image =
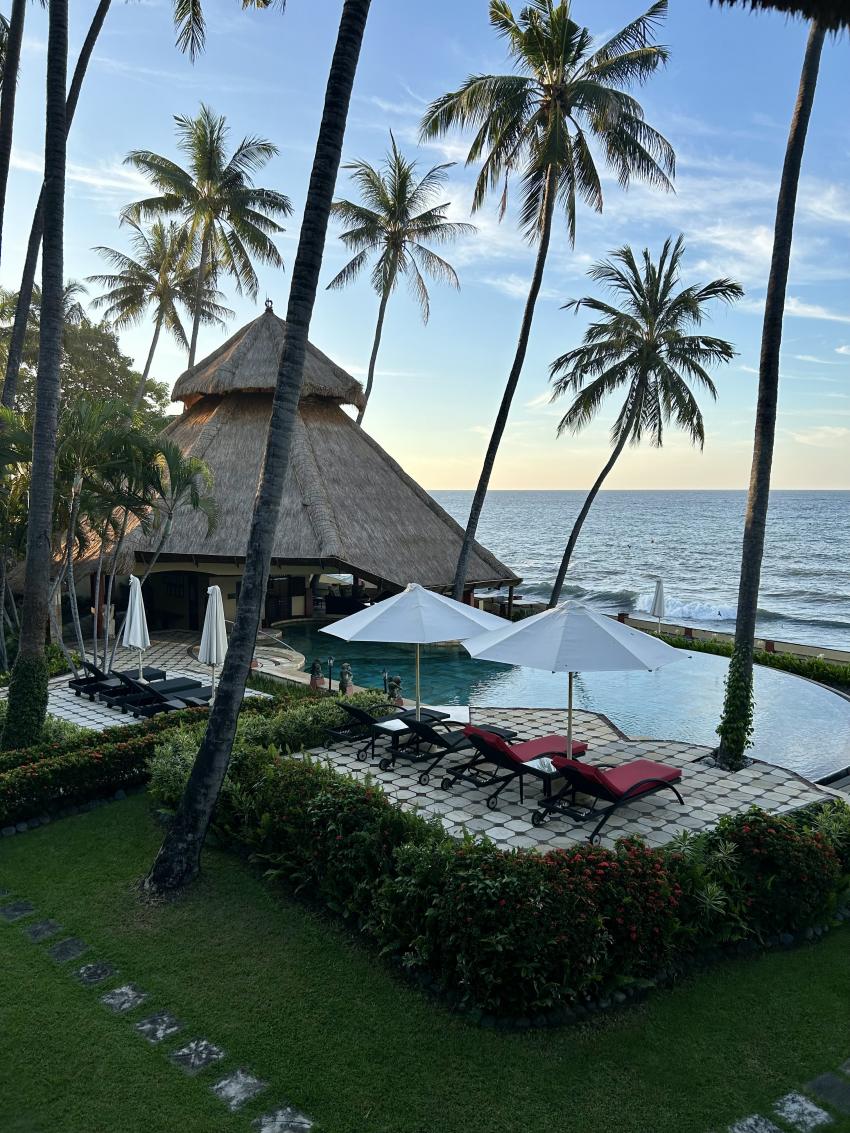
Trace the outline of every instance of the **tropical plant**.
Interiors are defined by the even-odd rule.
[[[244,137],[231,155],[227,154],[229,130],[226,120],[203,103],[197,116],[175,116],[178,149],[189,159],[186,169],[170,159],[147,150],[132,150],[124,161],[145,175],[160,194],[126,207],[122,218],[136,222],[166,216],[180,216],[188,247],[200,247],[188,363],[190,368],[194,365],[198,332],[204,309],[204,292],[220,270],[233,278],[238,293],[256,298],[259,282],[252,262],[253,258],[281,269],[284,263],[271,237],[285,231],[273,218],[292,214],[290,198],[275,190],[255,187],[252,176],[280,151],[270,141],[254,136]]]
[[[9,566],[21,557],[26,527],[26,498],[32,438],[30,423],[21,415],[0,406],[0,671],[8,671],[9,657],[7,651],[7,630],[10,638],[16,638],[18,633],[17,608],[12,594],[7,585],[7,573]]]
[[[113,248],[99,246],[93,249],[106,259],[114,272],[90,276],[87,281],[108,289],[93,300],[93,307],[104,309],[104,316],[114,328],[121,330],[140,322],[150,307],[154,320],[154,332],[140,381],[133,402],[134,411],[143,400],[157,344],[163,327],[186,350],[189,344],[180,314],[179,306],[192,313],[197,299],[198,274],[196,267],[191,265],[186,233],[174,221],[166,225],[157,219],[146,232],[136,221],[128,220],[134,257]],[[215,288],[212,276],[207,276],[200,297],[200,322],[223,327],[233,312],[221,305],[222,294]]]
[[[18,374],[24,349],[29,317],[29,313],[44,225],[44,199],[45,187],[42,183],[35,210],[28,240],[21,282],[15,312],[13,329],[7,355],[1,405],[13,409],[16,403]],[[66,138],[72,122],[89,61],[111,4],[111,0],[99,0],[79,55],[68,91],[65,106],[65,122]]]
[[[391,131],[391,144],[382,169],[360,160],[345,165],[359,191],[362,203],[341,199],[334,202],[331,215],[349,226],[340,237],[345,247],[356,254],[328,284],[328,289],[339,289],[355,279],[366,266],[372,256],[376,256],[369,280],[379,299],[378,316],[369,363],[364,402],[357,419],[358,425],[362,423],[371,393],[387,303],[401,276],[405,277],[411,292],[419,304],[423,321],[427,324],[430,311],[429,297],[423,274],[459,289],[458,277],[450,264],[427,247],[427,243],[444,244],[474,231],[474,226],[449,221],[445,213],[450,203],[436,203],[445,186],[447,171],[454,163],[435,165],[421,179],[416,176],[416,162],[407,160],[400,152]]]
[[[813,21],[810,30],[788,139],[777,204],[773,248],[765,304],[760,360],[753,457],[745,518],[735,631],[735,646],[727,677],[722,717],[717,730],[721,740],[716,756],[721,765],[732,770],[742,766],[752,730],[753,710],[753,657],[761,568],[765,537],[777,412],[781,339],[798,187],[807,131],[812,109],[825,33],[825,26]]]
[[[65,91],[68,41],[68,0],[51,0],[49,11],[44,179],[44,236],[37,396],[33,432],[31,482],[29,496],[24,594],[18,650],[10,681],[8,711],[0,741],[0,750],[30,744],[39,737],[46,712],[48,671],[44,655],[51,575],[55,449],[59,407],[64,288],[63,263],[66,144]]]
[[[428,107],[421,126],[422,138],[433,139],[459,127],[476,129],[466,163],[482,162],[473,195],[473,211],[482,207],[489,191],[502,185],[499,214],[505,216],[511,175],[521,176],[520,224],[527,240],[538,248],[515,353],[470,510],[453,586],[454,598],[462,597],[469,558],[495,461],[524,362],[551,237],[556,207],[564,211],[571,245],[575,241],[577,199],[601,212],[604,190],[591,143],[595,142],[623,189],[635,177],[669,190],[675,165],[673,147],[645,121],[642,108],[626,89],[645,82],[668,59],[667,49],[652,42],[656,29],[667,10],[667,0],[658,0],[644,13],[596,48],[590,31],[572,20],[570,0],[531,0],[516,17],[506,0],[490,0],[490,23],[506,42],[516,73],[505,75],[473,75],[456,91],[444,94]]]
[[[549,608],[557,605],[577,539],[595,498],[628,442],[636,446],[646,437],[655,448],[662,445],[663,429],[672,422],[687,434],[692,443],[704,447],[703,415],[690,386],[694,384],[716,399],[716,388],[706,368],[732,359],[736,354],[731,342],[694,332],[705,319],[707,305],[716,300],[731,302],[743,296],[741,285],[722,277],[707,284],[678,287],[685,241],[666,239],[656,264],[646,248],[639,264],[631,247],[624,246],[591,267],[587,274],[612,294],[611,302],[590,296],[565,303],[565,310],[592,312],[598,318],[586,328],[582,344],[557,358],[549,368],[554,387],[553,400],[570,393],[574,399],[559,423],[558,436],[566,430],[577,433],[593,420],[606,398],[618,391],[625,391],[625,399],[611,431],[612,453],[589,492],[572,528],[550,597]]]
[[[229,762],[238,716],[255,646],[299,402],[310,323],[315,300],[352,89],[371,0],[344,0],[335,49],[332,59],[287,308],[287,326],[270,421],[262,473],[254,504],[239,603],[218,690],[199,752],[173,822],[145,881],[146,887],[156,892],[181,887],[197,875],[204,841]]]

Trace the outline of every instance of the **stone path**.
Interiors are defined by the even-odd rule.
[[[818,1102],[826,1103],[835,1113],[850,1117],[850,1059],[835,1073],[829,1072],[814,1079],[804,1087],[806,1093],[791,1092],[778,1099],[772,1106],[770,1117],[759,1114],[753,1114],[738,1121],[728,1127],[728,1133],[785,1133],[789,1130],[799,1133],[813,1133],[821,1129],[827,1130],[835,1121],[834,1115],[825,1109]]]
[[[9,890],[0,887],[0,924],[16,925],[33,945],[49,944],[44,953],[80,983],[97,991],[100,1005],[116,1014],[133,1018],[133,1030],[151,1044],[167,1046],[169,1039],[179,1043],[166,1054],[172,1064],[193,1078],[219,1071],[212,1083],[207,1080],[208,1087],[230,1112],[235,1114],[269,1088],[268,1083],[243,1066],[220,1073],[228,1055],[221,1047],[203,1037],[177,1039],[180,1034],[187,1031],[187,1025],[168,1011],[160,1010],[137,1019],[137,1015],[150,998],[149,993],[132,983],[119,981],[120,973],[109,963],[102,961],[87,962],[79,966],[72,963],[90,950],[82,939],[73,936],[55,940],[63,931],[62,926],[52,919],[39,919],[35,906],[25,899],[13,897]],[[293,1106],[284,1104],[257,1117],[249,1124],[259,1133],[306,1133],[314,1127],[312,1120]],[[111,980],[116,986],[103,990]]]

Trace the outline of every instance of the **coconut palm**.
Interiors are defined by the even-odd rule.
[[[471,507],[454,581],[454,598],[462,597],[469,557],[499,446],[523,365],[557,209],[565,214],[571,245],[575,241],[577,199],[601,212],[604,192],[593,149],[594,143],[624,189],[634,177],[669,190],[675,164],[672,146],[645,121],[642,107],[625,89],[644,82],[668,59],[667,49],[652,42],[654,34],[667,9],[667,0],[658,0],[646,12],[596,48],[589,30],[572,20],[570,0],[533,0],[515,16],[506,0],[490,0],[490,22],[507,43],[516,74],[470,76],[458,90],[440,96],[427,110],[420,130],[424,139],[434,139],[458,127],[476,129],[466,164],[482,162],[473,195],[473,212],[483,205],[489,191],[501,185],[500,218],[506,211],[511,175],[521,176],[520,223],[527,240],[538,248],[515,353]]]
[[[44,241],[42,260],[42,297],[39,332],[39,358],[35,417],[33,429],[32,468],[29,500],[24,594],[18,652],[10,680],[8,709],[0,745],[0,750],[31,745],[40,736],[47,705],[47,669],[44,654],[50,587],[55,454],[60,388],[64,281],[63,277],[64,201],[66,150],[66,77],[68,38],[68,0],[51,0],[49,10],[44,177]]]
[[[239,602],[218,689],[201,746],[174,819],[145,883],[153,891],[177,888],[192,880],[199,872],[201,851],[230,759],[238,715],[255,646],[265,592],[303,378],[306,348],[353,84],[371,0],[344,0],[306,199],[300,239],[293,271],[286,318],[287,328],[279,368],[262,474],[255,499]]]
[[[753,656],[761,567],[763,555],[776,424],[783,319],[798,187],[807,131],[812,109],[826,27],[813,21],[810,30],[803,63],[797,99],[791,122],[776,210],[773,248],[766,295],[760,358],[753,455],[744,528],[734,647],[727,678],[722,718],[717,730],[720,737],[717,760],[730,770],[742,766],[752,727],[753,705]]]
[[[598,318],[586,328],[582,344],[554,360],[549,370],[554,384],[553,400],[570,393],[574,399],[558,425],[558,435],[568,430],[576,434],[593,420],[606,398],[622,390],[626,395],[611,431],[613,451],[589,492],[572,528],[548,605],[557,605],[577,539],[595,498],[628,442],[635,446],[645,439],[660,448],[665,427],[671,423],[683,430],[692,442],[702,448],[704,441],[703,416],[691,387],[699,387],[716,399],[716,388],[706,368],[730,360],[736,355],[732,343],[696,332],[706,316],[706,307],[715,300],[731,302],[743,296],[741,285],[723,277],[706,284],[679,287],[680,267],[685,245],[681,236],[674,242],[668,237],[655,264],[648,249],[643,250],[640,264],[628,245],[593,265],[587,274],[612,294],[611,302],[592,297],[569,301],[564,309],[591,312]]]
[[[358,425],[362,423],[372,388],[387,303],[401,276],[405,277],[411,292],[419,304],[423,322],[428,324],[430,301],[423,274],[459,289],[458,277],[452,266],[428,247],[428,243],[443,244],[475,231],[472,225],[448,221],[446,214],[449,203],[436,203],[445,185],[447,173],[454,163],[435,165],[420,180],[416,175],[416,162],[407,160],[400,152],[391,131],[391,146],[381,170],[364,161],[355,161],[345,165],[358,189],[362,203],[341,199],[334,202],[331,215],[351,226],[339,236],[347,249],[356,254],[328,284],[328,289],[339,289],[355,279],[375,255],[370,281],[379,298],[378,316],[369,364],[364,402],[357,419]]]
[[[88,277],[88,281],[108,289],[93,300],[93,307],[104,308],[104,317],[117,329],[124,329],[141,321],[151,308],[154,321],[153,336],[132,408],[136,409],[142,402],[159,338],[163,327],[185,349],[189,345],[179,310],[180,306],[192,313],[197,297],[198,272],[191,264],[191,255],[186,246],[187,235],[174,221],[166,224],[157,219],[146,232],[136,221],[130,220],[132,250],[136,258],[116,249],[100,246],[94,249],[109,262],[115,272]],[[200,321],[208,325],[226,326],[224,321],[234,313],[221,304],[222,294],[215,288],[212,277],[208,275],[201,294]]]
[[[252,259],[283,269],[283,261],[271,237],[285,231],[272,217],[291,215],[292,205],[286,194],[254,186],[253,175],[279,152],[271,142],[255,136],[244,138],[229,157],[227,151],[229,131],[226,120],[202,103],[197,117],[175,116],[178,147],[189,160],[185,169],[170,159],[146,150],[131,151],[124,160],[149,178],[159,194],[125,208],[122,218],[136,221],[167,216],[180,216],[188,240],[200,248],[188,366],[194,366],[199,326],[202,318],[204,288],[209,286],[208,277],[221,270],[233,278],[238,293],[256,297],[259,285]]]

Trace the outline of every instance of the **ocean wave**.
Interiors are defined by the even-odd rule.
[[[705,600],[697,600],[683,601],[671,596],[665,596],[665,621],[685,621],[689,620],[706,621],[734,621],[737,615],[737,605]],[[637,595],[633,609],[637,612],[647,613],[652,605],[655,590]]]

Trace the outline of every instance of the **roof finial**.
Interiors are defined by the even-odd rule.
[[[271,298],[266,298],[265,303],[265,308],[266,312],[273,312],[273,302]]]

